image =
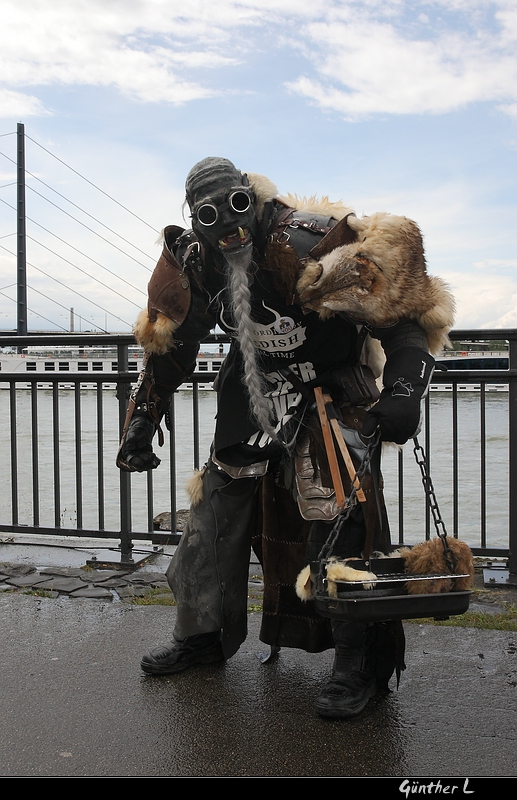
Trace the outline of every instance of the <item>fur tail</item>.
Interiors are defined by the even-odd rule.
[[[200,470],[195,471],[187,483],[186,489],[191,505],[196,505],[201,501],[203,494],[203,477],[207,468],[205,466]]]

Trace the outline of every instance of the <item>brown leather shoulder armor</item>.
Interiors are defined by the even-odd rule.
[[[148,285],[148,316],[151,323],[156,321],[158,312],[163,314],[179,326],[183,323],[190,307],[191,297],[190,279],[181,265],[172,253],[167,243],[171,238],[178,238],[184,229],[174,226],[170,226],[164,230],[165,240],[162,252]]]

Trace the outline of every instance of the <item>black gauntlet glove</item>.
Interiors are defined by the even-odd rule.
[[[130,471],[144,472],[157,468],[161,461],[152,451],[152,439],[158,427],[146,411],[135,410],[127,431],[123,445],[119,453],[119,466],[125,466]]]
[[[430,354],[416,347],[401,347],[392,353],[386,363],[383,375],[383,388],[379,401],[368,411],[363,425],[362,436],[371,437],[379,426],[382,440],[399,444],[403,444],[418,433],[421,416],[421,401],[427,390],[433,373],[434,359]]]

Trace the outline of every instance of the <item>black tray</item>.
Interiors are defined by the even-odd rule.
[[[338,597],[334,598],[327,595],[315,593],[316,610],[323,616],[333,619],[363,622],[371,622],[399,619],[411,619],[429,617],[440,619],[465,613],[469,606],[471,591],[464,591],[428,594],[387,594],[382,590],[373,589],[363,593],[353,592],[338,592]]]
[[[311,574],[316,587],[315,596],[315,603],[318,613],[331,619],[370,622],[398,619],[411,619],[428,617],[443,619],[465,613],[469,606],[471,591],[458,591],[424,594],[407,594],[406,582],[416,580],[436,580],[453,577],[448,574],[422,575],[415,576],[402,572],[392,573],[393,567],[400,568],[404,561],[397,559],[374,559],[367,564],[357,561],[357,567],[361,569],[369,569],[378,576],[376,588],[365,589],[362,582],[336,582],[337,597],[332,597],[322,589],[326,584],[326,579],[321,586],[318,580],[318,575],[321,565],[317,562],[311,563]],[[466,576],[455,575],[457,578]]]

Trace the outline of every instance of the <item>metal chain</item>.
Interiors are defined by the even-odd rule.
[[[356,494],[361,488],[374,451],[380,441],[380,434],[378,430],[375,436],[368,446],[363,459],[355,475],[351,492],[344,507],[340,511],[328,538],[318,556],[320,567],[317,579],[319,585],[316,589],[321,588],[322,574],[321,566],[326,562],[330,555],[343,526],[357,502]],[[420,469],[424,488],[432,514],[437,534],[443,544],[445,559],[451,573],[455,571],[456,561],[454,555],[448,546],[446,527],[440,512],[433,484],[429,473],[425,451],[418,441],[417,437],[413,437],[415,459]],[[360,483],[355,486],[356,478]]]
[[[420,444],[417,437],[413,437],[415,459],[420,469],[424,489],[432,515],[437,534],[443,544],[446,562],[453,573],[456,563],[455,558],[447,543],[447,531],[441,515],[436,497],[434,488],[428,468],[425,452],[423,448]]]

